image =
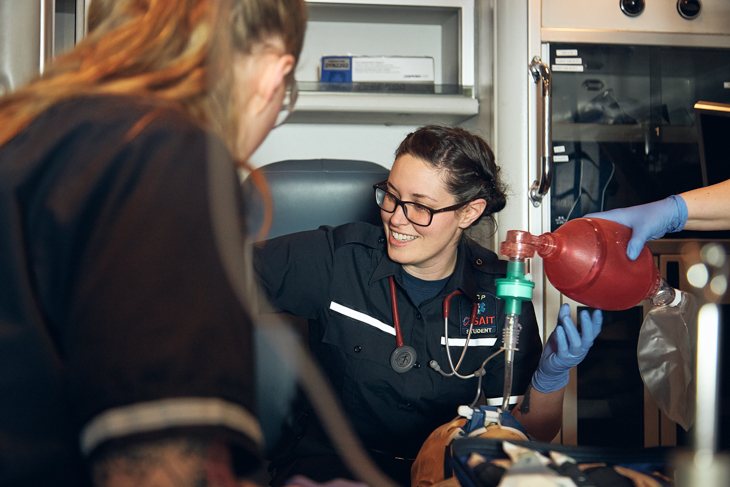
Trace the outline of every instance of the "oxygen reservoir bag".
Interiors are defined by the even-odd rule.
[[[693,296],[675,289],[675,298],[670,304],[654,306],[647,314],[640,331],[637,350],[639,368],[643,381],[660,410],[686,430],[690,428],[695,419],[696,403],[695,368],[697,342],[697,305]]]

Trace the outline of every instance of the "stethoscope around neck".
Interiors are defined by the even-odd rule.
[[[470,324],[465,343],[460,357],[455,367],[450,353],[448,331],[448,321],[451,298],[462,293],[459,289],[444,297],[443,306],[444,330],[444,337],[447,357],[452,371],[447,373],[442,370],[436,360],[431,360],[428,365],[445,377],[454,376],[463,379],[467,379],[484,375],[484,364],[472,374],[466,375],[459,374],[458,370],[464,358],[471,336],[478,309],[478,303],[472,301],[472,306],[470,318]],[[399,373],[404,373],[413,367],[417,359],[416,351],[410,346],[404,344],[401,331],[397,303],[395,280],[391,275],[389,279],[391,305],[396,338],[396,347],[391,354],[390,363],[393,370]]]

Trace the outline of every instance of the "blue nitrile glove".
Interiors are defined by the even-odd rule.
[[[627,256],[634,261],[639,255],[646,241],[660,238],[668,233],[681,231],[685,226],[688,216],[687,204],[680,195],[674,195],[665,199],[650,203],[626,208],[616,209],[604,212],[587,214],[583,217],[609,220],[623,225],[632,229],[632,235],[627,248]]]
[[[532,378],[533,389],[543,393],[548,393],[556,391],[567,385],[569,378],[569,371],[584,359],[592,345],[595,338],[600,332],[603,320],[602,311],[594,310],[592,318],[586,309],[580,313],[582,333],[581,336],[570,318],[570,308],[569,304],[563,304],[560,309],[558,319],[558,324],[546,343],[537,369]]]

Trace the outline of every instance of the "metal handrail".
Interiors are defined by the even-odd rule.
[[[529,196],[533,206],[538,207],[550,188],[552,176],[552,111],[551,102],[552,88],[551,73],[548,65],[541,61],[540,56],[535,56],[529,66],[529,69],[534,81],[541,84],[542,115],[541,140],[541,150],[539,158],[540,164],[540,179],[533,182],[529,192]]]
[[[42,75],[45,70],[51,63],[53,59],[54,35],[55,0],[40,0],[40,40],[39,65],[39,71]]]

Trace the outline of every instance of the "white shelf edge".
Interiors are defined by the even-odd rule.
[[[455,125],[479,114],[479,100],[470,97],[455,95],[378,94],[366,93],[333,93],[305,92],[300,94],[295,110],[290,119],[290,123],[349,124],[417,125],[434,124]]]
[[[397,94],[309,92],[300,92],[295,111],[302,112],[313,112],[320,111],[333,112],[390,113],[439,114],[447,114],[469,116],[478,114],[479,108],[479,102],[474,98],[458,95],[422,94]]]

